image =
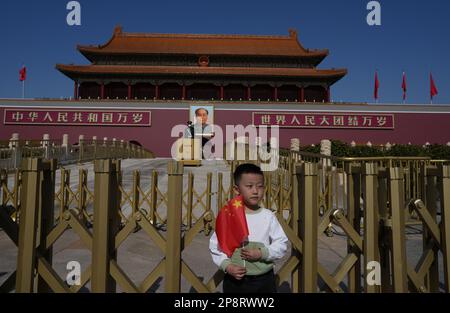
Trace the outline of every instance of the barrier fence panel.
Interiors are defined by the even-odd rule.
[[[111,158],[117,159],[138,158],[154,158],[154,154],[150,151],[138,145],[129,142],[117,141],[114,137],[112,141],[106,138],[102,141],[97,140],[96,137],[90,140],[85,139],[83,135],[80,135],[76,144],[68,144],[68,136],[64,135],[63,140],[50,140],[48,135],[44,135],[43,140],[19,140],[17,136],[9,141],[0,141],[0,169],[14,170],[19,168],[23,158],[31,158],[56,159],[59,164],[69,164],[87,162],[98,159]]]
[[[85,169],[78,169],[78,180],[71,182],[71,171],[62,167],[59,172],[59,188],[55,190],[57,175],[57,159],[25,158],[20,169],[12,173],[2,170],[0,174],[0,227],[18,248],[17,271],[9,275],[0,287],[1,292],[78,292],[90,282],[90,292],[148,292],[157,281],[163,279],[165,292],[180,292],[182,276],[198,292],[215,292],[223,279],[223,272],[218,270],[210,276],[196,272],[183,255],[199,235],[208,237],[214,229],[216,213],[233,194],[233,171],[240,162],[230,162],[229,173],[207,173],[203,175],[185,172],[181,162],[169,161],[166,175],[152,169],[123,173],[119,159],[94,160],[94,182],[88,180],[89,172]],[[449,291],[450,242],[450,166],[444,162],[426,162],[422,160],[335,158],[318,155],[280,154],[281,163],[277,170],[265,173],[265,189],[262,204],[273,211],[289,239],[291,250],[289,255],[276,273],[277,285],[288,283],[292,292],[430,292]],[[91,263],[82,271],[79,285],[69,286],[53,267],[54,243],[69,230],[79,237],[91,255]],[[121,245],[139,231],[160,250],[161,259],[140,282],[132,279],[118,261]],[[345,248],[333,271],[319,255],[319,246],[324,244],[338,228],[345,241]],[[410,260],[407,247],[409,227],[419,227],[423,250],[417,262]],[[438,269],[442,261],[443,273]],[[414,224],[408,224],[414,216]],[[377,267],[381,277],[377,277]]]

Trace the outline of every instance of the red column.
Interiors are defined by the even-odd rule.
[[[77,100],[79,96],[79,85],[77,81],[75,81],[74,84],[74,99]]]
[[[127,96],[130,101],[132,98],[132,88],[131,83],[128,83],[128,91]]]
[[[103,99],[104,99],[105,93],[105,87],[103,81],[100,86],[100,98]]]
[[[278,99],[278,88],[276,87],[274,87],[274,101],[277,101]]]
[[[304,88],[303,85],[300,89],[300,102],[304,102],[305,99],[304,94]]]
[[[224,100],[224,87],[222,84],[220,87],[220,100]]]
[[[159,99],[159,85],[155,85],[155,98],[158,99]]]
[[[182,100],[185,100],[186,98],[186,86],[184,83],[182,86]]]
[[[249,85],[247,88],[247,100],[249,100],[250,102],[251,98],[251,89]]]
[[[331,93],[330,88],[328,85],[326,89],[327,95],[326,102],[330,102],[331,97]]]

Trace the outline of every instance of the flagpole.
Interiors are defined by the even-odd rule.
[[[378,97],[379,99],[378,94],[379,83],[378,76],[378,67],[375,72],[375,103],[378,104]]]
[[[246,266],[246,262],[244,257],[243,261],[244,269]],[[242,241],[242,250],[244,247],[244,241]]]
[[[407,103],[406,102],[406,77],[405,70],[403,70],[402,73],[402,81],[403,97],[403,104]]]
[[[431,70],[430,72],[430,78],[429,76],[430,82],[430,104],[433,104],[433,99],[438,93],[432,74]]]
[[[25,96],[25,80],[23,80],[22,83],[22,97],[24,100]]]

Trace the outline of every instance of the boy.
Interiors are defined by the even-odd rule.
[[[264,191],[264,177],[260,168],[253,164],[240,164],[234,172],[234,192],[242,198],[245,210],[245,216],[248,227],[248,242],[241,248],[236,248],[229,258],[220,247],[216,231],[211,237],[209,247],[214,263],[226,273],[223,283],[223,293],[233,292],[272,293],[276,292],[275,276],[273,270],[273,261],[282,258],[287,249],[287,238],[275,215],[270,210],[259,207],[259,203],[263,197]]]

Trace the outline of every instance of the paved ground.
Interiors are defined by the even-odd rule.
[[[133,282],[139,284],[144,278],[158,263],[164,255],[142,230],[131,235],[120,247],[118,253],[118,262]],[[80,262],[82,269],[86,268],[91,263],[91,253],[83,244],[77,235],[69,230],[57,241],[54,247],[53,267],[63,279],[68,272],[65,267],[68,262],[74,260]],[[215,273],[216,268],[211,259],[208,249],[208,237],[203,233],[199,233],[191,244],[183,253],[183,259],[203,281],[207,281]],[[167,184],[166,168],[168,159],[144,160],[124,160],[122,166],[124,173],[123,179],[125,187],[132,185],[132,171],[137,170],[141,171],[141,180],[143,188],[147,190],[150,183],[151,172],[154,168],[159,174],[159,180],[161,187]],[[336,268],[346,255],[346,238],[340,229],[335,227],[334,237],[328,237],[322,234],[319,238],[319,260],[329,272],[333,273]],[[195,182],[197,190],[203,190],[206,185],[206,172],[213,172],[213,192],[217,192],[217,185],[216,181],[218,172],[224,172],[224,183],[228,185],[229,175],[227,165],[219,161],[205,162],[202,167],[185,168],[185,172],[193,171],[196,178]],[[16,267],[17,249],[2,230],[0,230],[0,285]],[[420,227],[416,227],[407,229],[407,248],[408,260],[411,265],[416,264],[420,256],[422,245]],[[150,292],[164,292],[164,279],[160,278],[151,288]],[[71,184],[72,188],[76,188],[78,181],[78,175],[77,166],[69,166],[73,170]],[[182,292],[194,292],[189,283],[182,277]],[[290,282],[286,281],[280,287],[280,292],[290,292]],[[93,191],[93,175],[88,176],[88,185]],[[92,165],[87,164],[82,166],[92,173]],[[289,257],[287,256],[277,264],[276,269]],[[87,284],[83,291],[88,291],[91,285]],[[439,272],[442,278],[443,272],[442,265]],[[58,171],[57,180],[57,186],[60,180]],[[214,196],[211,203],[217,203]],[[218,210],[213,204],[213,211]],[[164,205],[159,209],[164,212]],[[222,290],[220,285],[218,291]],[[124,214],[128,214],[127,209]]]

